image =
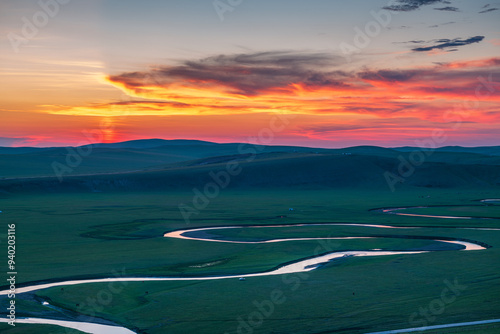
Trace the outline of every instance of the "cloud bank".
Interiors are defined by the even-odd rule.
[[[109,83],[121,89],[131,97],[129,101],[93,104],[79,107],[47,106],[46,112],[60,114],[105,116],[144,115],[170,116],[179,115],[230,115],[278,112],[311,115],[369,115],[377,117],[410,117],[427,120],[434,120],[442,117],[442,113],[457,103],[477,99],[477,91],[481,83],[478,78],[484,81],[498,80],[491,75],[500,71],[500,57],[448,63],[439,63],[432,66],[394,69],[365,67],[345,72],[343,63],[335,55],[291,52],[275,52],[222,55],[170,65],[157,66],[143,71],[129,72],[108,76]],[[478,118],[488,114],[490,119],[495,111],[491,101],[500,101],[500,95],[490,94]]]

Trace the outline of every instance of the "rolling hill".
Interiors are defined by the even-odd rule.
[[[61,182],[55,177],[8,179],[0,181],[0,191],[6,193],[79,191],[90,192],[129,191],[158,191],[189,190],[197,188],[201,191],[217,191],[212,187],[241,189],[292,188],[305,189],[348,188],[390,190],[387,177],[397,187],[453,188],[496,187],[500,186],[500,166],[490,165],[454,164],[427,162],[416,168],[413,173],[407,174],[405,169],[401,175],[400,160],[393,158],[372,156],[311,153],[264,153],[256,155],[233,155],[194,160],[147,171],[128,172],[75,176],[67,175]]]
[[[418,187],[449,188],[472,187],[498,187],[500,183],[500,156],[482,154],[477,152],[495,152],[496,148],[463,148],[463,152],[457,147],[450,149],[445,148],[426,153],[418,148],[404,148],[392,149],[369,146],[362,146],[340,149],[323,149],[287,146],[263,146],[237,143],[223,144],[189,140],[168,140],[152,139],[90,146],[36,149],[20,148],[4,148],[0,150],[0,189],[3,193],[78,191],[92,192],[115,191],[157,191],[200,188],[214,182],[214,175],[229,175],[227,186],[225,179],[218,182],[230,188],[345,188],[390,189],[394,187]]]

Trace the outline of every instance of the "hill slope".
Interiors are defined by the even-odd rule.
[[[214,188],[258,189],[275,188],[352,188],[390,190],[387,178],[388,172],[397,177],[399,182],[394,183],[394,187],[427,187],[450,188],[498,187],[500,183],[500,166],[486,165],[459,165],[443,163],[427,162],[418,167],[406,177],[400,177],[398,169],[400,161],[395,158],[353,155],[295,153],[267,153],[258,155],[237,155],[197,160],[170,166],[157,170],[102,175],[68,176],[61,182],[55,177],[45,178],[17,179],[0,181],[0,191],[9,193],[26,192],[49,192],[72,191],[97,192],[120,191],[148,191],[191,190],[196,187],[201,191],[215,191]]]

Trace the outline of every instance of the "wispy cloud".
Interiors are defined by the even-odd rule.
[[[498,10],[498,8],[488,8],[490,9],[486,9],[484,10],[479,12],[480,14],[482,13],[486,13]]]
[[[454,24],[457,22],[453,21],[449,21],[451,22],[446,22],[441,24],[437,24],[429,26],[429,28],[435,28],[446,25]]]
[[[438,0],[398,0],[394,2],[396,3],[383,7],[384,9],[392,11],[405,11],[403,12],[413,11],[418,9],[423,6],[428,5],[432,5],[440,3],[449,4],[450,4],[450,1]]]
[[[456,50],[457,46],[458,47],[480,42],[486,37],[482,36],[475,36],[467,39],[462,39],[458,38],[452,39],[440,39],[429,41],[418,41],[417,45],[418,44],[426,44],[433,43],[434,45],[418,47],[411,50],[417,52],[422,52],[431,51],[437,49],[448,51]],[[417,41],[410,41],[409,43],[415,44]]]
[[[447,7],[435,8],[433,9],[437,10],[442,11],[446,11],[459,12],[460,11],[459,8],[450,6],[445,6]]]
[[[0,137],[0,146],[5,147],[9,147],[24,146],[32,144],[35,144],[42,138],[38,137]]]
[[[312,133],[317,134],[351,131],[356,130],[372,130],[380,128],[396,130],[404,130],[409,128],[416,129],[429,127],[429,125],[434,126],[439,126],[439,123],[430,122],[411,117],[397,117],[393,118],[384,118],[372,119],[374,118],[358,121],[347,121],[337,124],[324,124],[320,123],[316,124],[311,124],[301,127],[302,130]]]

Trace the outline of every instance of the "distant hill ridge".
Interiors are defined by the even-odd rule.
[[[153,139],[142,139],[111,143],[102,143],[90,144],[96,148],[129,148],[133,149],[148,148],[155,148],[165,146],[187,146],[200,145],[204,146],[227,145],[239,145],[242,143],[219,143],[207,141],[191,139],[173,139],[169,140],[165,139],[151,138]],[[314,149],[336,151],[349,150],[353,150],[358,153],[395,151],[402,152],[409,152],[417,150],[427,150],[429,149],[409,146],[399,147],[384,147],[365,145],[333,149],[297,146],[277,145],[266,145],[270,147],[285,147],[301,149]],[[485,146],[473,147],[451,146],[447,146],[432,149],[432,151],[441,152],[473,153],[491,155],[500,155],[500,146]],[[57,149],[66,146],[56,147],[43,147],[45,148],[24,146],[20,147],[0,147],[0,154],[17,154],[28,153],[38,151],[45,151],[53,149]],[[89,146],[88,144],[81,147]]]
[[[139,189],[188,188],[208,181],[207,176],[210,171],[218,171],[231,161],[245,166],[245,170],[230,187],[297,187],[385,187],[384,173],[389,172],[398,175],[398,169],[402,164],[418,157],[423,160],[414,163],[415,172],[404,180],[406,185],[421,187],[439,187],[500,186],[500,146],[474,148],[453,146],[427,151],[413,147],[389,148],[373,146],[360,146],[338,149],[331,149],[289,146],[270,146],[235,143],[216,143],[197,140],[181,139],[177,140],[146,139],[114,143],[104,143],[79,147],[28,148],[0,148],[0,191],[16,191],[20,189],[54,189],[93,188],[100,189]]]
[[[199,140],[181,139],[168,140],[162,139],[140,139],[138,140],[133,140],[121,142],[113,143],[105,143],[93,144],[94,147],[105,148],[152,148],[164,146],[185,145],[217,145],[217,143]]]

